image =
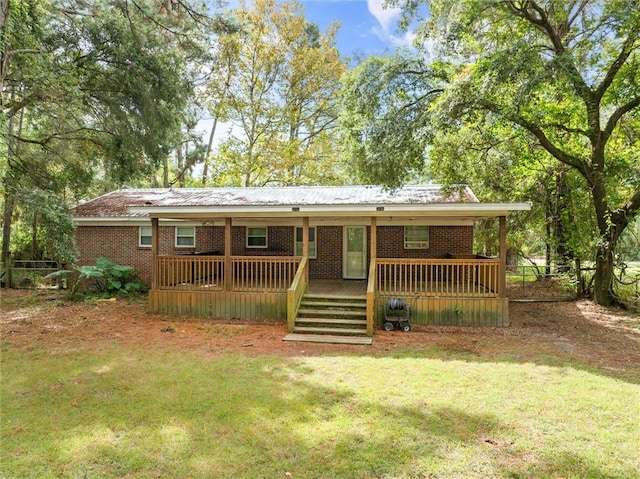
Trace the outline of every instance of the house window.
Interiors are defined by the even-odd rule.
[[[267,227],[247,227],[246,233],[247,243],[247,248],[267,248]]]
[[[429,246],[429,226],[404,226],[404,249],[427,249]]]
[[[175,247],[195,247],[195,227],[175,227]]]
[[[152,247],[152,227],[148,226],[140,226],[139,229],[139,247]]]
[[[317,256],[316,227],[309,227],[309,258],[315,259]],[[295,227],[295,255],[301,258],[303,249],[303,227]]]

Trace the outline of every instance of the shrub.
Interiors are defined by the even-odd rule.
[[[79,286],[83,283],[88,283],[86,290],[111,297],[117,294],[126,294],[134,292],[142,292],[146,291],[146,287],[143,282],[139,280],[133,267],[125,265],[120,265],[109,259],[101,257],[96,260],[96,265],[74,266],[73,270],[67,270],[59,271],[47,276],[48,278],[57,277],[71,277],[74,273],[78,274],[77,279],[71,288],[71,294],[75,295]]]

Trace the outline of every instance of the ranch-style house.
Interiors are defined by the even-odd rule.
[[[79,264],[92,264],[100,256],[134,267],[149,287],[149,308],[153,312],[227,318],[258,318],[286,320],[289,340],[310,340],[332,339],[345,342],[370,342],[375,326],[383,323],[390,299],[399,297],[410,309],[412,324],[500,326],[508,325],[508,300],[505,295],[506,245],[506,215],[511,211],[530,210],[530,203],[480,203],[468,187],[445,189],[436,185],[415,185],[389,190],[374,186],[141,189],[124,189],[109,193],[74,207]],[[491,258],[473,255],[473,227],[476,220],[496,217],[499,224],[499,257]]]

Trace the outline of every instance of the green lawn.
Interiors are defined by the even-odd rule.
[[[436,349],[406,351],[394,357],[348,356],[300,357],[247,357],[240,354],[208,359],[185,351],[169,350],[148,354],[116,346],[95,352],[54,352],[39,350],[18,353],[6,346],[2,356],[2,477],[57,478],[156,478],[160,477],[221,478],[616,478],[638,478],[639,386],[598,373],[578,364],[523,364],[450,356]]]

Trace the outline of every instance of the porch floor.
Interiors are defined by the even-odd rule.
[[[308,292],[310,294],[324,295],[341,296],[366,296],[367,280],[354,280],[332,279],[309,279]]]
[[[308,289],[309,294],[340,296],[355,296],[364,297],[366,294],[367,284],[367,280],[322,279],[310,279]],[[434,295],[441,296],[470,297],[492,297],[491,291],[486,288],[480,288],[472,295],[462,287],[457,287],[455,284],[442,282],[431,282],[428,286],[423,283],[416,283],[411,286],[426,296]],[[382,294],[388,295],[393,293],[389,290],[392,288],[385,288]]]

